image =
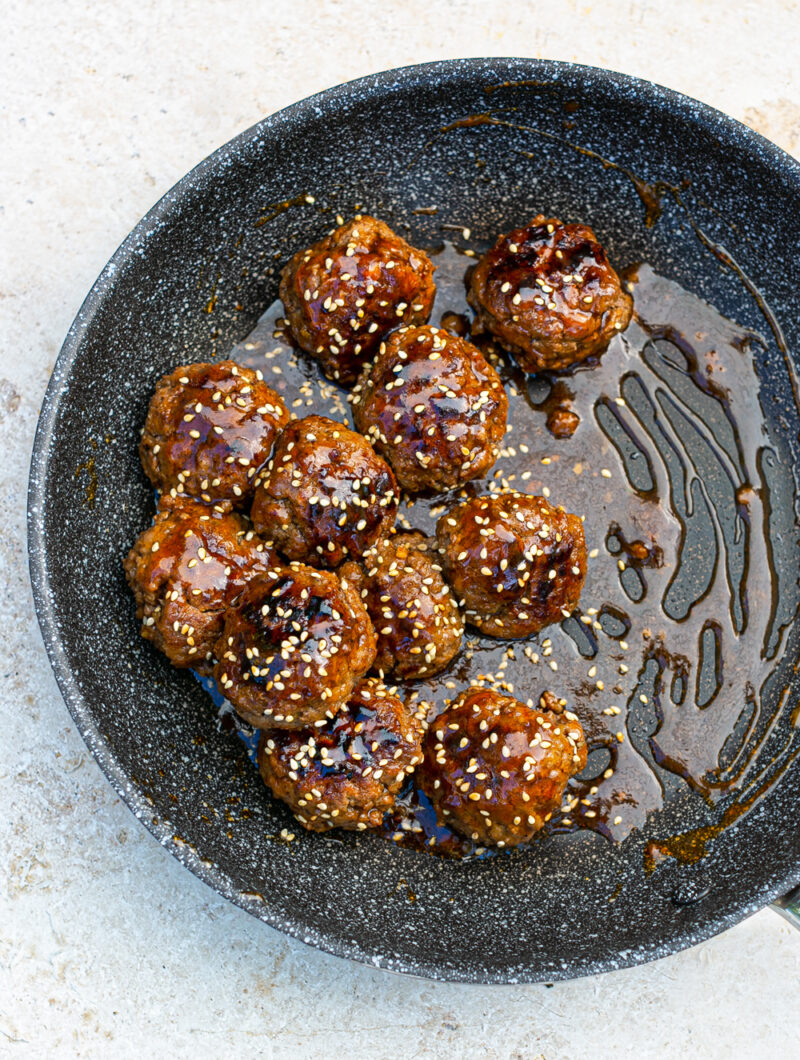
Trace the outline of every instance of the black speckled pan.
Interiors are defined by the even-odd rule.
[[[37,611],[56,676],[77,726],[111,782],[143,824],[195,874],[257,918],[314,946],[386,969],[440,979],[505,983],[574,977],[653,959],[713,935],[794,888],[800,880],[800,759],[694,866],[671,859],[648,877],[642,856],[647,839],[715,821],[701,799],[680,794],[618,848],[591,834],[550,838],[536,850],[468,863],[429,857],[368,837],[301,835],[290,845],[273,839],[292,819],[269,799],[235,734],[222,733],[206,696],[190,675],[174,671],[139,637],[119,560],[151,513],[152,497],[138,465],[136,441],[156,378],[176,364],[222,354],[246,334],[277,291],[277,268],[295,248],[318,237],[359,203],[425,246],[441,241],[442,224],[468,225],[483,239],[542,208],[568,219],[589,218],[619,262],[645,260],[744,325],[769,333],[752,282],[775,313],[773,335],[785,335],[786,356],[773,339],[760,367],[762,385],[796,466],[799,423],[789,368],[800,342],[800,166],[767,141],[722,114],[654,84],[595,69],[523,58],[444,62],[388,72],[329,90],[272,116],[223,147],[178,183],[137,226],[101,274],[69,332],[45,396],[32,464],[29,503],[30,558]],[[691,185],[692,218],[706,236],[705,245],[672,194],[663,196],[664,214],[651,226],[657,181]],[[538,136],[479,118],[439,137],[442,127],[491,110],[543,131]],[[615,169],[563,142],[565,138],[624,167]],[[710,251],[708,241],[724,244],[739,266]],[[787,726],[798,695],[791,688],[781,721]],[[798,628],[786,638],[787,651],[797,652]],[[414,211],[437,203],[436,217]]]

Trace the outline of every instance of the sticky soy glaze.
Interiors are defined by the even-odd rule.
[[[795,482],[762,409],[756,361],[761,339],[644,264],[623,276],[634,301],[634,318],[603,354],[566,375],[526,375],[488,341],[480,346],[501,375],[509,398],[509,427],[498,460],[485,478],[452,493],[402,501],[397,526],[432,533],[439,516],[459,498],[510,489],[541,495],[583,517],[589,557],[586,587],[574,616],[526,641],[495,640],[468,627],[462,651],[443,674],[399,686],[400,694],[429,703],[429,720],[470,683],[483,685],[535,703],[545,689],[566,700],[584,727],[589,748],[588,766],[568,787],[561,809],[547,824],[546,833],[591,829],[619,843],[685,784],[713,805],[764,788],[786,757],[784,634],[797,611]],[[311,359],[288,342],[279,301],[267,310],[249,337],[227,354],[259,369],[297,417],[320,414],[352,423],[346,391],[324,379]],[[411,778],[384,833],[393,840],[447,854],[482,854],[440,825]],[[437,294],[430,323],[467,335],[472,316],[465,299],[465,275],[476,259],[447,245],[433,256]]]

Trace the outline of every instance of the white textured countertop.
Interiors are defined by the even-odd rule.
[[[756,128],[800,156],[800,10],[796,3],[713,0],[541,4],[464,0],[276,0],[272,3],[75,0],[12,1],[4,6],[1,109],[0,292],[0,502],[6,515],[0,541],[0,585],[4,615],[0,735],[0,1056],[174,1056],[347,1057],[618,1058],[672,1055],[718,1057],[800,1057],[800,935],[767,910],[699,947],[649,966],[565,984],[506,988],[465,987],[404,979],[325,956],[277,934],[217,897],[158,846],[116,797],[77,735],[51,675],[33,614],[25,559],[24,502],[28,460],[41,396],[67,328],[96,275],[127,232],[162,193],[213,149],[263,116],[318,89],[384,68],[436,58],[490,54],[540,56],[606,66],[655,80],[708,102]]]

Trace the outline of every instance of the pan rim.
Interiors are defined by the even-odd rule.
[[[250,146],[260,137],[316,111],[332,113],[364,93],[390,95],[414,84],[473,77],[515,66],[534,75],[577,76],[590,85],[598,82],[641,95],[649,104],[667,108],[685,122],[702,128],[741,150],[743,140],[768,160],[776,176],[800,189],[800,163],[749,127],[702,102],[651,81],[588,65],[520,57],[487,57],[441,60],[379,72],[323,90],[274,113],[238,134],[195,166],[152,206],[114,253],[85,298],[64,340],[43,398],[33,446],[27,497],[28,557],[35,609],[50,664],[66,705],[81,736],[114,790],[151,835],[214,892],[281,932],[331,954],[371,966],[431,980],[491,984],[513,984],[569,979],[639,964],[685,949],[734,925],[800,883],[800,863],[784,877],[766,884],[733,912],[716,911],[699,925],[684,925],[667,939],[652,939],[614,958],[573,960],[565,969],[552,968],[546,979],[520,968],[493,971],[476,963],[444,966],[418,958],[398,958],[373,952],[333,931],[313,933],[298,919],[285,916],[242,895],[224,872],[204,863],[188,846],[177,844],[162,819],[153,824],[152,809],[112,753],[98,727],[64,651],[55,610],[47,552],[43,504],[56,423],[62,392],[116,274],[186,195],[199,190],[206,176],[215,172],[234,153]]]

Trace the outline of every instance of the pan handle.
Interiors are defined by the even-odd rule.
[[[791,924],[795,927],[800,930],[800,885],[786,895],[776,900],[772,907]]]

